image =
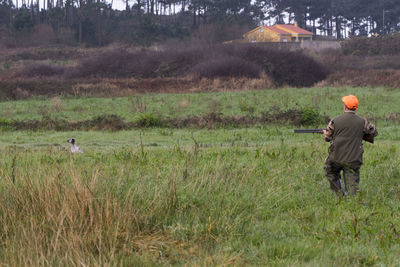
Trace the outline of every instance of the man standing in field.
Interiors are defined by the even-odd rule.
[[[344,105],[344,114],[332,119],[329,123],[326,130],[323,131],[323,137],[325,141],[330,142],[329,153],[325,163],[325,174],[330,183],[330,188],[339,195],[354,195],[358,190],[360,175],[360,168],[362,164],[363,147],[362,140],[368,139],[373,142],[373,139],[378,133],[374,125],[370,123],[367,119],[360,117],[354,113],[358,108],[358,100],[356,96],[352,95],[342,97]],[[340,172],[343,171],[344,186],[340,180]]]

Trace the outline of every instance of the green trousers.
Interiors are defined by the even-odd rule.
[[[330,187],[336,194],[341,195],[354,195],[359,189],[360,172],[360,168],[350,168],[349,166],[330,161],[327,159],[325,163],[325,174],[330,183]],[[341,180],[341,172],[343,172],[343,180]]]

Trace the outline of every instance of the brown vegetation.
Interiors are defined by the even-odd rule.
[[[313,56],[319,61],[330,69],[330,73],[326,79],[318,84],[318,86],[334,86],[338,87],[343,86],[363,87],[368,86],[382,86],[396,88],[400,87],[400,34],[393,34],[380,37],[366,38],[368,37],[354,38],[347,40],[342,43],[342,50],[329,50]]]
[[[383,86],[393,88],[400,88],[400,70],[345,70],[340,72],[336,72],[330,75],[327,79],[317,85],[320,86],[337,86],[335,87],[343,86],[362,87],[366,87]]]
[[[368,56],[346,55],[337,50],[327,50],[322,53],[314,56],[325,65],[330,67],[329,68],[332,73],[348,69],[351,70],[368,70],[375,69],[379,70],[388,69],[400,69],[400,53],[395,55],[378,55]]]
[[[69,60],[78,59],[79,57],[86,56],[94,52],[94,49],[81,49],[73,47],[43,47],[39,48],[23,48],[3,50],[8,52],[3,55],[3,59],[8,61],[31,60],[36,60],[34,61],[43,60]],[[107,48],[102,48],[102,50]]]
[[[147,50],[131,51],[124,49],[116,49],[105,51],[101,50],[97,53],[93,54],[78,61],[77,65],[62,67],[42,63],[28,65],[14,73],[8,78],[23,77],[27,78],[40,77],[54,77],[58,79],[123,78],[147,79],[152,78],[179,78],[189,76],[200,78],[259,78],[264,72],[277,86],[288,85],[296,87],[309,86],[324,79],[328,72],[325,67],[301,52],[293,52],[254,45],[219,45],[215,46],[191,47],[182,47],[160,51]]]
[[[360,55],[364,56],[375,55],[395,55],[400,53],[400,33],[392,33],[390,34],[382,35],[378,37],[358,37],[349,39],[344,42],[342,46],[344,54],[349,55]]]
[[[61,96],[111,97],[124,96],[140,93],[182,93],[206,91],[232,91],[257,90],[274,87],[273,82],[265,75],[261,77],[253,79],[245,78],[231,78],[201,79],[189,77],[179,78],[130,79],[110,79],[66,80],[33,78],[18,80],[0,80],[0,98],[5,100],[10,99],[12,100],[23,99],[35,96],[46,96],[50,97]]]
[[[362,38],[345,41],[343,51],[327,50],[307,57],[304,53],[268,48],[257,45],[228,45],[175,47],[167,46],[161,51],[131,48],[116,45],[95,49],[66,48],[56,47],[6,50],[0,51],[0,98],[5,99],[18,99],[36,96],[94,96],[98,97],[127,96],[139,93],[170,93],[212,91],[234,91],[273,88],[284,86],[312,86],[316,81],[319,86],[385,86],[395,88],[399,88],[400,54],[384,55],[378,54],[369,56],[361,55],[354,50],[366,40]],[[397,35],[384,38],[372,38],[376,46],[384,47],[384,41],[396,42]]]

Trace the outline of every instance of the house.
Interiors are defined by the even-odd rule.
[[[261,42],[302,42],[305,40],[312,40],[313,33],[303,29],[297,26],[297,24],[292,25],[284,24],[277,24],[273,26],[260,26],[248,32],[243,35],[244,39],[243,41],[246,42],[256,43]]]

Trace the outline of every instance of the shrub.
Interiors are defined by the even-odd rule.
[[[13,130],[14,129],[13,125],[13,121],[5,118],[0,118],[0,129],[3,131],[9,130]]]
[[[235,45],[225,45],[179,48],[161,51],[139,50],[133,52],[119,48],[106,51],[98,51],[79,61],[77,65],[72,67],[62,67],[46,64],[35,64],[27,65],[14,76],[21,77],[60,77],[64,76],[66,83],[71,83],[71,78],[75,79],[86,78],[84,79],[112,78],[119,79],[124,78],[151,79],[156,78],[193,76],[197,78],[260,78],[262,72],[271,80],[271,84],[282,86],[286,85],[298,87],[309,86],[324,79],[329,72],[320,63],[301,52],[292,52],[249,44],[237,44]],[[16,54],[15,58],[46,58],[46,53],[30,51],[26,54]],[[51,50],[49,58],[64,57],[73,52],[69,51],[61,54],[60,50]],[[34,91],[30,86],[28,92]],[[45,90],[39,87],[39,91],[43,92]]]
[[[0,98],[3,99],[14,99],[12,100],[27,98],[27,97],[43,95],[52,96],[57,96],[65,94],[72,94],[72,87],[73,81],[51,79],[47,79],[33,78],[35,79],[17,80],[18,79],[0,81]]]
[[[104,115],[98,116],[91,120],[82,123],[82,127],[84,128],[98,130],[122,130],[127,128],[127,124],[124,122],[122,118],[117,115],[111,114],[108,114]]]
[[[83,56],[83,52],[82,52],[76,48],[71,48],[63,47],[61,48],[51,48],[33,49],[25,50],[22,52],[13,53],[6,56],[6,60],[12,61],[29,60],[69,60],[79,58]]]
[[[349,55],[392,55],[400,53],[400,33],[393,33],[391,34],[384,35],[377,37],[357,37],[347,40],[342,43],[342,49],[344,54]]]
[[[212,78],[223,77],[242,77],[255,78],[259,77],[262,70],[259,66],[254,63],[246,61],[240,58],[229,56],[221,56],[214,59],[207,59],[200,63],[195,66],[191,69],[191,73],[198,77]]]
[[[114,50],[96,55],[81,61],[78,65],[67,72],[66,76],[70,78],[89,77],[107,77],[111,78],[126,77],[144,78],[165,77],[182,77],[195,74],[198,78],[237,77],[248,77],[252,78],[259,77],[262,71],[278,85],[288,85],[297,87],[310,86],[324,79],[328,73],[325,67],[310,57],[300,52],[291,52],[253,45],[221,45],[205,47],[178,48],[174,50],[156,51],[141,51],[131,52],[121,49]]]
[[[152,113],[140,113],[137,118],[134,122],[138,127],[158,127],[162,126],[162,122],[161,118],[156,115]]]
[[[342,72],[344,70],[361,70],[382,69],[380,70],[389,69],[400,69],[400,54],[396,55],[382,55],[366,56],[344,55],[340,52],[332,53],[324,54],[324,55],[320,57],[320,61],[325,65],[328,66],[332,73],[338,72]]]
[[[365,71],[359,70],[345,70],[347,71],[337,72],[332,74],[324,81],[319,84],[319,86],[349,86],[356,87],[379,86],[386,86],[392,88],[400,88],[400,70],[369,70]]]
[[[319,111],[312,107],[301,108],[301,125],[318,125],[324,122],[323,118],[322,117],[319,113]]]
[[[94,77],[105,77],[114,78],[125,77],[148,78],[156,77],[156,70],[160,67],[159,57],[156,52],[149,52],[147,51],[131,53],[122,49],[117,49],[97,54],[87,59],[83,60],[74,68],[69,69],[66,73],[67,78]]]
[[[245,112],[252,114],[255,112],[255,108],[254,105],[253,105],[248,102],[244,101],[240,101],[239,105],[240,111]]]
[[[309,56],[306,55],[299,51],[293,52],[283,50],[279,50],[256,45],[233,45],[228,47],[228,53],[232,53],[237,55],[246,60],[254,63],[261,67],[269,77],[271,77],[278,86],[282,86],[286,85],[298,87],[311,86],[315,83],[324,79],[325,79],[328,74],[328,70],[322,65]]]
[[[17,73],[18,76],[31,77],[42,77],[59,75],[63,74],[64,70],[64,68],[52,65],[44,64],[30,64]]]
[[[207,56],[208,52],[208,47],[193,46],[189,47],[170,48],[169,50],[165,50],[159,53],[159,54],[163,59],[159,68],[155,70],[159,77],[175,77],[184,76],[188,74],[193,66],[199,64],[199,62],[203,62]]]
[[[264,123],[268,123],[272,122],[280,124],[287,124],[299,126],[304,125],[319,125],[326,122],[325,117],[321,116],[318,110],[312,107],[308,107],[302,108],[297,107],[287,110],[283,110],[278,106],[274,106],[268,111],[262,113],[260,120]]]

